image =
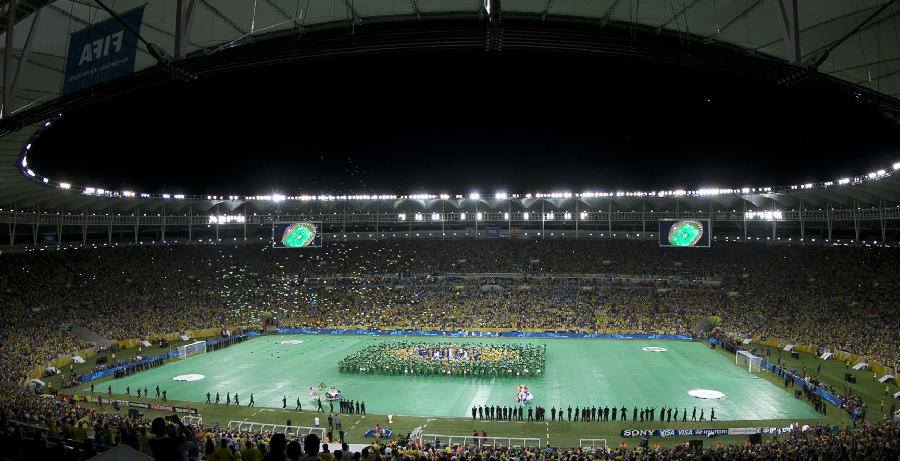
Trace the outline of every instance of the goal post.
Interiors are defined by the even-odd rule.
[[[742,350],[737,350],[735,354],[735,363],[740,366],[747,368],[748,372],[754,373],[762,371],[762,364],[763,358],[755,356],[748,351]]]
[[[177,347],[178,356],[181,360],[192,356],[206,353],[206,341],[196,341],[189,344],[183,345]]]
[[[579,439],[579,444],[581,448],[607,448],[607,443],[606,439]]]

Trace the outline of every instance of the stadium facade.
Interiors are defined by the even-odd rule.
[[[665,62],[694,68],[751,75],[789,87],[798,86],[851,99],[900,121],[900,51],[896,41],[900,4],[888,1],[854,2],[819,2],[809,9],[796,0],[691,1],[678,6],[665,2],[580,2],[565,0],[501,1],[405,0],[371,2],[269,0],[247,3],[182,0],[177,2],[116,1],[114,11],[123,17],[140,7],[137,31],[147,42],[134,44],[133,68],[125,75],[88,82],[84,88],[72,89],[71,62],[105,58],[105,53],[128,41],[128,34],[79,48],[77,35],[111,17],[103,8],[91,2],[33,0],[12,2],[0,22],[3,33],[5,80],[0,145],[0,222],[7,224],[10,247],[245,241],[269,240],[273,221],[321,221],[327,240],[386,238],[534,238],[655,239],[658,219],[710,219],[713,240],[824,243],[896,243],[900,234],[900,163],[848,178],[824,178],[818,183],[790,185],[743,184],[696,190],[625,191],[610,183],[592,191],[430,191],[406,195],[396,190],[380,195],[329,196],[269,192],[265,195],[190,195],[190,183],[181,191],[109,191],[104,185],[70,184],[63,178],[47,178],[29,166],[28,150],[41,133],[72,108],[145,87],[241,69],[319,57],[413,50],[470,50],[491,52],[540,49]]]

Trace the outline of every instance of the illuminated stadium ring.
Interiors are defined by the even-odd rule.
[[[188,374],[184,375],[179,375],[174,377],[173,380],[175,381],[188,382],[193,381],[197,381],[201,380],[205,378],[205,376],[201,374]]]
[[[314,240],[317,231],[315,226],[310,223],[295,223],[286,227],[280,238],[281,243],[286,247],[295,248],[301,248],[310,245]]]
[[[704,389],[693,389],[687,393],[693,397],[703,399],[723,399],[727,396],[720,391]]]
[[[682,220],[673,224],[669,230],[668,235],[668,240],[671,245],[676,246],[687,247],[694,246],[699,241],[703,234],[703,227],[700,222],[691,220]]]
[[[281,341],[280,344],[287,345],[297,345],[302,344],[306,341],[302,340],[283,340],[285,341]]]
[[[651,346],[649,347],[643,347],[642,349],[643,351],[652,352],[666,352],[667,350],[666,348],[660,347]]]

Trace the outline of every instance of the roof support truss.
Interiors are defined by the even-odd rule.
[[[853,71],[860,69],[867,68],[870,66],[880,66],[880,65],[898,61],[900,61],[900,57],[896,57],[894,58],[890,58],[874,61],[856,65],[828,71],[823,73],[833,74],[842,72]]]
[[[808,26],[800,31],[800,33],[806,33],[817,29],[821,27],[841,21],[858,14],[878,10],[880,6],[872,6],[874,7],[869,7],[832,17],[828,19]],[[752,51],[756,51],[770,47],[782,40],[784,38],[772,40],[754,47]]]
[[[553,0],[547,0],[541,16],[542,21],[545,20],[551,6],[553,2]]]
[[[763,0],[756,0],[749,6],[740,13],[734,17],[721,27],[717,28],[716,33],[708,37],[704,40],[704,44],[709,44],[716,40],[719,36],[733,25],[740,20],[744,18],[759,6],[763,3]]]
[[[785,45],[787,60],[791,63],[796,64],[800,64],[801,58],[800,29],[799,25],[798,0],[778,0],[780,15],[780,23],[782,27],[783,37]]]
[[[174,55],[176,59],[182,58],[185,54],[185,47],[186,39],[189,35],[194,4],[196,0],[177,0],[176,9],[176,19],[175,46]]]
[[[43,9],[38,9],[35,13],[27,38],[18,62],[9,93],[8,110],[11,114],[14,109],[12,105],[15,98],[19,82],[22,81],[22,76],[28,60],[34,41],[34,37],[39,26]]]
[[[601,21],[602,24],[605,25],[610,21],[612,16],[621,4],[623,0],[614,0],[612,4],[611,4],[602,18]]]
[[[662,32],[668,25],[675,21],[681,16],[685,15],[688,11],[696,5],[702,1],[700,0],[691,0],[691,2],[683,7],[683,8],[674,13],[672,17],[667,20],[657,27],[656,32],[658,34]]]
[[[870,22],[871,22],[890,6],[895,3],[896,0],[889,0],[869,16],[850,31],[838,39],[819,49],[810,54],[813,66],[818,67],[827,57],[830,52],[851,37],[865,29]]]
[[[348,16],[349,16],[348,20],[352,21],[352,24],[356,24],[360,22],[360,17],[358,13],[353,4],[353,0],[343,0],[345,6],[348,12]]]
[[[13,39],[15,31],[15,22],[16,0],[9,0],[7,3],[7,13],[6,17],[7,21],[5,39],[5,47],[3,59],[3,104],[0,108],[0,119],[11,111],[11,94],[12,96],[11,85],[12,79],[10,66],[13,50]]]
[[[273,9],[279,13],[284,19],[294,22],[295,18],[291,17],[282,7],[272,0],[265,0],[268,5]]]
[[[213,14],[218,17],[224,22],[234,29],[240,36],[244,36],[248,34],[248,32],[244,30],[236,23],[211,4],[210,4],[208,0],[200,0],[200,4],[206,8]]]
[[[862,85],[868,83],[870,83],[886,78],[899,74],[900,74],[900,70],[896,70],[888,72],[882,74],[859,81],[853,83],[857,85]]]

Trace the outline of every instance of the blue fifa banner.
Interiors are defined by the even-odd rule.
[[[77,32],[72,33],[70,37],[62,93],[69,94],[91,86],[134,73],[138,39],[114,18],[109,18]],[[134,32],[140,32],[145,6],[140,6],[118,15]]]

